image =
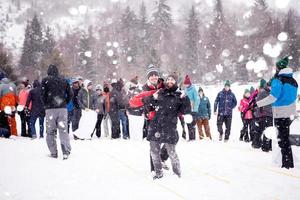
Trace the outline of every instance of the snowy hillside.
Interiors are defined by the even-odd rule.
[[[298,200],[300,196],[300,162],[296,163],[296,168],[290,170],[282,169],[272,163],[272,153],[265,153],[260,150],[252,149],[249,143],[238,142],[241,121],[239,113],[235,109],[230,141],[226,143],[217,141],[218,135],[216,128],[216,117],[212,116],[210,123],[212,131],[213,141],[206,140],[191,142],[180,140],[177,146],[177,150],[182,168],[182,179],[177,178],[171,171],[165,171],[165,176],[161,179],[153,181],[149,168],[149,142],[141,140],[141,126],[144,120],[140,117],[130,118],[131,134],[131,140],[121,140],[97,139],[82,141],[71,141],[72,151],[70,158],[66,161],[62,161],[62,155],[57,159],[47,158],[48,150],[44,139],[31,140],[26,138],[0,139],[0,199],[41,200],[39,199],[60,200],[72,199],[77,200],[85,199],[126,200],[150,200],[154,199],[175,200],[193,200],[205,199],[214,200],[253,199],[258,200],[279,199]],[[203,87],[204,91],[212,103],[222,86]],[[233,85],[232,89],[239,101],[246,86]],[[300,121],[294,121],[292,131],[299,130],[300,126]],[[300,159],[300,148],[293,148],[294,155]],[[166,162],[170,166],[170,161]],[[85,126],[94,126],[89,124]]]

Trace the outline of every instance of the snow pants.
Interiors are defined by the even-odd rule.
[[[114,139],[120,138],[120,120],[118,111],[114,111],[116,112],[110,112],[109,114],[111,118],[111,134],[112,132],[111,138]]]
[[[55,109],[47,109],[46,112],[46,131],[47,135],[46,139],[47,145],[52,156],[57,156],[57,145],[56,141],[57,135],[57,129],[59,132],[59,134],[62,152],[65,155],[69,155],[71,151],[71,147],[70,140],[67,129],[67,109],[65,108],[59,108]]]
[[[254,137],[252,143],[252,147],[257,148],[262,148],[263,151],[268,151],[272,150],[272,141],[263,135],[263,133],[267,127],[273,126],[273,118],[271,117],[266,116],[266,117],[255,118],[254,121],[253,125],[254,129]]]
[[[254,134],[253,133],[253,127],[252,129],[253,123],[253,119],[242,119],[243,125],[243,127],[240,133],[240,140],[245,140],[243,141],[249,142],[249,135],[250,137],[250,141],[253,141]]]
[[[204,129],[206,137],[207,137],[211,139],[212,139],[210,131],[209,120],[207,119],[198,119],[197,122],[197,124],[199,135],[200,140],[204,138],[205,137],[203,131],[203,126],[204,128]]]
[[[162,174],[162,163],[160,153],[161,155],[161,143],[156,141],[150,141],[150,152],[152,160],[153,160],[154,168],[155,173],[158,175]],[[166,142],[165,147],[166,149],[170,158],[172,164],[172,168],[174,173],[180,176],[181,174],[180,164],[178,156],[175,149],[176,144],[167,144]]]
[[[217,120],[217,125],[218,131],[221,137],[223,134],[223,123],[225,123],[225,128],[226,126],[225,133],[225,140],[228,140],[230,135],[231,130],[232,116],[233,115],[226,116],[222,115],[218,115]]]
[[[21,123],[21,136],[24,137],[31,137],[30,124],[30,117],[25,114],[27,113],[23,110],[24,111],[18,112],[18,113],[20,117]],[[28,126],[28,130],[27,132],[27,128]]]
[[[289,139],[291,119],[289,118],[275,118],[274,121],[275,125],[278,130],[278,142],[280,149],[281,147],[282,159],[282,168],[288,168],[286,169],[292,168],[294,167],[292,151],[291,145]]]
[[[79,108],[74,108],[72,111],[71,118],[72,128],[72,132],[75,132],[79,127],[79,122],[81,118],[82,114],[82,110]]]
[[[196,130],[195,126],[196,124],[196,120],[195,115],[197,114],[193,112],[192,114],[191,112],[191,114],[193,118],[193,119],[192,123],[187,123],[188,130],[189,134],[189,140],[195,140],[195,134]]]

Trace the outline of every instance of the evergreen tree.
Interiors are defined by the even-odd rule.
[[[152,46],[151,48],[155,49],[160,56],[161,62],[161,71],[169,71],[171,66],[175,66],[170,62],[176,62],[175,59],[170,59],[172,58],[176,58],[174,50],[175,49],[173,40],[172,39],[172,34],[173,24],[170,5],[167,4],[167,0],[158,0],[156,3],[155,11],[152,15],[153,20],[151,22],[152,27],[151,34],[152,35],[151,42]]]
[[[187,23],[186,34],[186,48],[185,52],[186,56],[186,73],[190,73],[194,70],[199,70],[199,48],[198,46],[200,38],[199,27],[199,22],[198,17],[195,11],[195,7],[193,5],[190,11],[189,16]]]
[[[39,65],[40,62],[42,58],[43,38],[43,34],[41,24],[36,14],[35,14],[31,22],[28,22],[27,25],[25,32],[25,38],[24,40],[22,53],[20,62],[20,66],[24,68],[25,67],[31,67],[35,70],[40,70]]]
[[[8,51],[5,50],[3,44],[0,44],[0,70],[3,70],[8,77],[9,78],[12,80],[16,80],[16,75],[14,73],[12,62],[12,58]]]
[[[42,47],[43,57],[45,56],[47,57],[51,55],[56,43],[55,41],[52,33],[50,27],[47,26],[45,34],[45,37],[43,39],[43,43]]]
[[[295,69],[296,70],[298,70],[300,66],[299,67],[299,62],[300,54],[299,56],[300,44],[300,36],[297,32],[295,21],[297,18],[293,10],[289,10],[285,21],[283,31],[287,33],[288,35],[288,39],[286,43],[286,45],[282,54],[285,54],[281,56],[285,56],[288,55],[292,57],[292,58],[289,65]]]
[[[93,81],[95,80],[95,53],[94,49],[95,39],[93,36],[93,34],[92,27],[89,27],[89,29],[88,33],[82,33],[81,37],[79,41],[79,51],[80,72],[86,74],[86,78],[87,78]]]

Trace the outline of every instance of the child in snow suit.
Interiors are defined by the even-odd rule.
[[[250,92],[247,88],[244,93],[243,99],[241,99],[240,104],[238,108],[241,113],[242,123],[243,121],[243,127],[240,134],[240,141],[250,142],[251,139],[251,141],[253,140],[253,136],[251,131],[252,129],[253,116],[252,109],[249,109],[250,93]],[[249,133],[250,135],[250,141],[249,138]]]

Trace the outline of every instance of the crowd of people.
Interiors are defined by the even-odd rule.
[[[16,112],[20,117],[21,125],[20,136],[37,139],[36,121],[39,120],[39,137],[44,138],[44,121],[46,117],[46,141],[50,152],[50,156],[54,158],[58,157],[56,137],[58,131],[63,154],[63,159],[67,159],[71,152],[70,135],[70,128],[74,133],[78,129],[83,111],[94,110],[97,114],[97,123],[90,126],[95,126],[95,135],[99,138],[104,137],[130,139],[129,122],[128,114],[144,116],[144,125],[141,133],[150,143],[150,157],[151,171],[154,171],[154,179],[163,177],[163,170],[168,168],[163,162],[170,158],[174,172],[179,178],[181,174],[180,163],[175,149],[180,136],[177,130],[177,124],[178,118],[183,128],[181,137],[190,141],[196,140],[196,125],[198,132],[198,136],[200,140],[205,138],[212,139],[209,122],[211,118],[211,104],[202,87],[196,88],[187,74],[183,80],[177,72],[171,73],[163,79],[158,68],[153,65],[149,65],[146,72],[147,80],[144,86],[140,84],[137,76],[125,84],[124,79],[114,80],[95,85],[91,80],[85,80],[80,76],[68,79],[60,75],[58,69],[55,65],[50,65],[46,76],[42,81],[36,80],[31,85],[29,80],[20,82],[18,87],[6,77],[4,73],[0,73],[0,136],[8,138],[12,135],[18,135],[15,117]],[[295,103],[297,96],[297,82],[292,78],[293,72],[288,66],[288,57],[276,62],[277,72],[270,81],[260,80],[258,89],[251,88],[246,90],[238,106],[243,124],[239,137],[240,141],[251,142],[253,148],[259,148],[267,152],[272,150],[271,140],[264,136],[263,131],[274,123],[278,130],[279,145],[282,153],[282,167],[289,168],[294,168],[291,146],[289,142],[289,127],[291,123],[290,116],[296,112]],[[213,112],[217,117],[217,128],[219,135],[219,140],[227,142],[230,138],[233,109],[238,105],[236,97],[231,88],[231,82],[226,80],[222,91],[218,93],[213,106]],[[185,130],[185,123],[188,128],[188,139]],[[80,139],[77,135],[73,134],[74,139]],[[102,125],[104,133],[100,132]],[[225,123],[225,131],[222,130]],[[93,131],[91,137],[95,136]]]

